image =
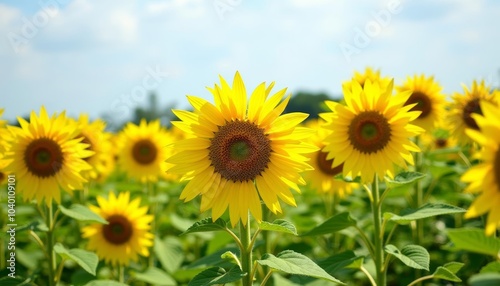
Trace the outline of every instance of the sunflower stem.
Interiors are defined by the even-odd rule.
[[[118,278],[119,282],[124,283],[125,281],[125,277],[124,272],[125,274],[124,267],[124,266],[120,264],[118,267]]]
[[[380,286],[386,286],[386,279],[384,267],[384,259],[383,240],[382,223],[381,208],[379,187],[377,174],[375,175],[374,180],[372,184],[372,193],[373,197],[372,206],[372,211],[374,223],[374,247],[375,255],[374,260],[375,264],[377,285]]]
[[[46,211],[47,211],[46,216],[47,219],[46,222],[48,229],[46,237],[47,240],[46,245],[47,254],[49,265],[49,286],[53,286],[57,284],[55,273],[57,267],[56,264],[56,259],[54,249],[53,250],[54,244],[54,225],[53,206],[52,202],[47,206]]]
[[[415,209],[420,208],[424,203],[424,194],[421,180],[418,180],[415,185]],[[415,244],[421,245],[423,242],[424,220],[415,220]],[[420,152],[415,153],[415,172],[422,172],[423,166],[423,154]],[[421,277],[421,270],[416,268],[415,273],[415,278]],[[417,136],[416,141],[417,146],[420,140]]]
[[[250,220],[250,215],[248,215],[246,225],[240,221],[240,238],[241,244],[240,255],[241,257],[242,271],[247,274],[242,278],[242,286],[251,286],[253,281],[252,273],[252,254],[251,243]]]

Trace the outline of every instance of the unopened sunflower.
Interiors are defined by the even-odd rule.
[[[42,106],[39,118],[33,110],[30,116],[30,123],[19,117],[18,118],[21,127],[8,126],[13,136],[13,142],[10,151],[6,153],[5,159],[11,160],[10,164],[6,167],[6,171],[17,175],[17,189],[23,196],[25,200],[36,199],[39,204],[44,200],[48,206],[54,200],[59,204],[61,199],[60,188],[70,193],[74,189],[81,189],[85,180],[80,173],[91,168],[84,159],[94,153],[85,149],[89,146],[80,142],[82,138],[74,139],[77,131],[74,125],[69,122],[64,113],[50,117]]]
[[[155,182],[160,177],[164,176],[167,166],[165,161],[169,154],[166,147],[173,141],[169,137],[164,128],[160,126],[160,121],[156,120],[148,123],[143,119],[138,126],[129,122],[119,136],[120,151],[118,154],[118,163],[122,169],[131,177],[144,182]]]
[[[87,226],[82,229],[82,236],[88,239],[87,249],[97,252],[99,258],[113,265],[127,265],[132,261],[137,261],[140,255],[145,257],[149,256],[149,249],[153,244],[154,235],[150,232],[153,216],[147,214],[148,207],[140,207],[140,197],[130,201],[130,192],[121,193],[117,196],[111,191],[107,200],[101,196],[97,197],[97,202],[99,206],[90,206],[91,210],[106,220],[109,224],[101,224],[97,223]]]
[[[470,90],[463,84],[464,93],[462,94],[456,93],[453,97],[453,101],[450,106],[450,112],[447,118],[447,123],[451,129],[452,135],[462,146],[472,142],[472,139],[465,134],[465,130],[468,128],[478,130],[478,125],[473,114],[477,114],[481,115],[483,114],[480,103],[482,101],[486,101],[495,104],[498,102],[498,92],[494,91],[491,91],[490,87],[486,86],[484,81],[479,82],[473,80],[472,87]]]
[[[405,105],[415,104],[411,110],[421,112],[418,118],[411,123],[423,128],[428,131],[432,132],[435,127],[442,122],[445,112],[445,100],[444,96],[441,92],[442,88],[434,79],[434,77],[427,77],[423,74],[419,76],[416,75],[412,77],[408,77],[402,86],[396,87],[399,92],[409,91],[412,92]]]
[[[324,126],[332,132],[325,140],[326,145],[322,150],[328,153],[326,160],[333,159],[332,168],[343,164],[343,175],[355,177],[360,175],[363,182],[371,182],[376,174],[382,179],[385,175],[394,176],[394,164],[406,168],[406,162],[413,164],[413,157],[410,151],[419,152],[420,148],[412,142],[410,138],[423,132],[422,128],[410,123],[419,116],[419,112],[410,110],[413,106],[404,104],[410,96],[410,92],[405,92],[392,95],[393,85],[392,80],[387,89],[367,79],[363,88],[358,82],[353,80],[350,86],[343,85],[345,105],[330,101],[326,103],[333,113],[329,115],[331,120]]]
[[[290,205],[295,206],[296,202],[290,189],[300,192],[298,184],[306,184],[299,172],[312,168],[306,163],[307,159],[302,153],[312,152],[317,148],[302,141],[314,132],[310,129],[296,126],[309,115],[302,113],[293,113],[281,115],[291,97],[283,98],[287,89],[281,90],[268,98],[274,83],[267,87],[264,83],[258,85],[247,101],[247,92],[240,76],[237,72],[231,88],[221,76],[221,84],[209,89],[215,100],[215,105],[199,97],[188,96],[188,100],[194,108],[194,112],[175,110],[176,116],[182,120],[172,123],[188,134],[188,138],[174,144],[177,153],[167,160],[174,165],[169,171],[183,176],[183,180],[190,180],[179,197],[187,202],[201,194],[201,212],[212,208],[212,219],[217,219],[229,208],[230,221],[233,226],[241,220],[243,224],[247,223],[249,210],[258,222],[262,219],[261,199],[274,214],[282,211],[278,198]]]
[[[486,224],[486,235],[492,235],[500,226],[500,120],[499,116],[500,112],[500,107],[484,100],[480,105],[483,116],[476,114],[472,116],[480,130],[470,129],[466,130],[467,135],[482,146],[481,150],[477,155],[482,162],[468,170],[462,177],[461,180],[469,184],[465,191],[467,192],[479,194],[479,195],[472,204],[465,215],[466,219],[479,216],[489,212]]]

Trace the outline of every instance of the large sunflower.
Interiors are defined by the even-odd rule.
[[[466,189],[467,192],[475,193],[479,193],[479,195],[472,204],[465,215],[466,218],[476,217],[489,212],[486,224],[486,233],[491,236],[500,225],[500,119],[498,115],[500,111],[499,107],[486,101],[481,101],[480,106],[484,117],[477,114],[472,115],[480,130],[468,129],[464,132],[483,147],[477,155],[483,162],[471,168],[462,176],[461,180],[470,184]]]
[[[334,102],[327,102],[328,107],[334,112],[330,115],[332,119],[325,127],[333,132],[325,140],[326,145],[322,151],[328,152],[327,159],[333,159],[332,168],[343,164],[343,176],[361,176],[363,182],[369,182],[373,180],[376,173],[381,179],[385,175],[394,176],[394,164],[405,167],[407,162],[413,165],[413,158],[410,151],[418,152],[421,150],[409,139],[424,131],[419,127],[409,123],[418,117],[419,112],[409,110],[414,106],[412,105],[403,106],[410,96],[410,92],[399,93],[392,96],[393,84],[392,80],[387,89],[382,88],[377,84],[367,80],[363,88],[354,79],[351,84],[352,91],[345,84],[343,88],[345,105]]]
[[[310,141],[320,150],[306,155],[310,158],[309,162],[314,169],[304,172],[304,178],[311,188],[321,193],[330,193],[342,198],[351,193],[355,184],[348,183],[341,179],[335,179],[336,175],[342,174],[342,170],[343,164],[332,168],[333,159],[327,159],[327,153],[321,150],[324,146],[323,140],[325,139],[330,132],[326,130],[323,126],[326,123],[322,120],[311,120],[307,122],[306,126],[316,131],[315,135],[310,137]]]
[[[497,104],[496,92],[491,92],[489,87],[485,85],[485,81],[481,81],[478,85],[477,81],[473,81],[471,90],[468,89],[467,86],[463,85],[464,93],[462,94],[456,93],[453,97],[453,101],[450,106],[450,112],[447,118],[447,123],[452,132],[452,136],[456,138],[460,145],[465,145],[472,142],[472,139],[466,136],[465,131],[467,127],[478,131],[478,126],[474,117],[473,114],[482,114],[480,101],[485,101]]]
[[[110,134],[104,131],[105,127],[105,122],[99,119],[92,122],[89,122],[88,114],[81,114],[76,123],[79,131],[75,138],[83,137],[82,142],[88,144],[87,150],[92,150],[94,154],[84,159],[92,166],[92,169],[83,172],[84,177],[87,179],[97,179],[101,172],[105,172],[107,161],[111,151]]]
[[[13,143],[10,151],[6,153],[6,159],[11,160],[10,164],[6,167],[6,171],[17,175],[17,189],[23,196],[25,200],[36,199],[39,204],[43,199],[48,205],[54,200],[60,204],[60,188],[70,193],[74,189],[82,189],[82,183],[86,181],[81,175],[82,171],[90,169],[90,165],[83,159],[94,153],[85,149],[89,146],[80,142],[81,138],[74,140],[77,130],[67,119],[64,112],[60,114],[49,117],[44,107],[42,107],[39,118],[33,110],[30,116],[30,123],[21,118],[17,118],[21,127],[8,126],[13,136]]]
[[[174,147],[178,152],[167,160],[174,165],[168,171],[183,175],[183,180],[190,180],[179,197],[187,202],[201,194],[201,212],[212,208],[212,219],[218,219],[229,206],[230,221],[234,227],[240,220],[246,225],[249,210],[258,222],[262,220],[261,198],[265,204],[274,214],[282,211],[278,198],[290,205],[297,205],[290,189],[300,192],[298,185],[306,183],[298,173],[310,168],[305,157],[301,153],[313,152],[316,148],[311,145],[300,142],[313,133],[309,128],[295,127],[309,115],[302,113],[293,113],[281,115],[291,97],[289,95],[282,101],[286,88],[267,98],[274,83],[267,87],[264,82],[253,91],[248,102],[245,86],[237,71],[231,88],[221,76],[221,85],[209,89],[215,99],[215,105],[199,97],[188,96],[188,100],[194,108],[194,112],[174,110],[175,114],[182,120],[172,123],[193,137],[175,143]]]
[[[153,244],[154,235],[149,232],[151,228],[150,224],[153,220],[153,216],[147,214],[148,207],[140,207],[140,197],[130,201],[130,192],[121,193],[117,196],[111,191],[108,200],[102,197],[97,197],[97,202],[99,206],[90,206],[91,210],[109,222],[106,224],[101,224],[97,223],[87,226],[82,229],[82,236],[88,239],[87,249],[95,251],[100,258],[113,265],[127,265],[132,261],[137,261],[139,255],[147,257],[149,254],[149,249]]]
[[[435,81],[433,76],[427,77],[423,74],[419,76],[415,75],[412,77],[408,77],[402,86],[397,87],[398,92],[410,91],[411,95],[408,99],[405,105],[416,104],[411,110],[421,112],[418,118],[411,123],[423,128],[428,131],[432,131],[436,126],[442,122],[445,109],[445,99],[443,94],[441,93],[442,87]]]
[[[363,87],[366,81],[368,80],[372,82],[373,83],[377,83],[382,87],[380,88],[384,89],[388,87],[390,82],[391,82],[391,78],[386,76],[381,76],[381,74],[380,70],[374,70],[370,67],[366,67],[364,73],[361,73],[357,71],[354,72],[353,80]],[[352,90],[352,80],[349,80],[345,82],[342,85],[349,89]]]
[[[166,146],[172,142],[165,130],[160,124],[159,119],[148,123],[143,119],[138,126],[129,122],[119,136],[119,143],[121,150],[118,154],[118,162],[121,168],[131,177],[139,180],[143,182],[151,181],[152,182],[157,181],[160,176],[164,176],[167,167],[165,161],[169,154]]]

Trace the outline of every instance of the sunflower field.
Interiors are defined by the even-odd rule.
[[[167,129],[157,120],[128,123],[118,132],[107,132],[105,120],[92,120],[84,114],[72,119],[63,110],[50,115],[43,106],[15,124],[0,119],[0,285],[75,285],[79,286],[122,285],[268,285],[283,286],[306,285],[500,285],[500,240],[497,236],[500,223],[500,120],[499,92],[480,81],[474,81],[452,95],[443,94],[441,85],[430,75],[414,75],[399,83],[375,70],[368,68],[342,83],[343,99],[325,101],[318,119],[308,119],[309,113],[284,112],[291,98],[285,87],[262,83],[248,91],[240,74],[236,71],[232,83],[223,78],[207,91],[213,96],[212,102],[196,96],[187,96],[191,110],[172,110],[176,117]]]

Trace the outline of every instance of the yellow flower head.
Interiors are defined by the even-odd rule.
[[[428,131],[432,131],[436,126],[442,122],[445,109],[445,100],[444,96],[441,92],[442,88],[434,79],[434,77],[426,77],[422,74],[421,76],[416,75],[412,77],[408,77],[402,86],[396,87],[399,92],[411,91],[411,95],[404,105],[415,104],[411,111],[419,111],[421,112],[418,118],[414,121],[412,123]]]
[[[489,212],[486,224],[486,234],[492,235],[500,225],[500,117],[499,119],[500,109],[498,106],[486,101],[481,101],[480,106],[483,116],[474,113],[472,116],[480,130],[468,129],[465,131],[468,136],[482,146],[481,150],[478,154],[479,159],[483,162],[471,168],[462,176],[461,180],[469,184],[465,192],[479,193],[479,195],[472,204],[465,215],[466,219],[479,216]]]
[[[160,126],[160,121],[156,120],[148,123],[143,119],[138,126],[129,122],[119,136],[119,143],[121,151],[118,154],[118,162],[121,168],[131,177],[144,182],[148,181],[153,182],[157,181],[159,177],[164,176],[167,167],[165,160],[169,155],[167,147],[172,141],[164,128]]]
[[[326,122],[320,119],[318,120],[311,120],[306,123],[306,126],[316,131],[315,135],[310,137],[310,141],[320,149],[315,152],[306,155],[310,158],[309,162],[314,169],[304,172],[304,178],[311,188],[321,193],[331,193],[337,195],[340,199],[351,193],[353,189],[358,185],[349,183],[348,183],[341,179],[335,179],[336,175],[342,174],[342,170],[343,164],[332,168],[333,159],[327,159],[327,153],[321,150],[324,146],[323,140],[332,132],[322,127]]]
[[[103,120],[98,119],[92,122],[89,122],[88,114],[81,114],[76,124],[79,131],[75,138],[83,137],[82,142],[88,144],[87,150],[93,151],[94,154],[84,159],[92,166],[92,169],[83,172],[84,177],[87,179],[97,179],[101,172],[105,172],[112,147],[110,143],[110,134],[104,131],[106,125]]]
[[[482,114],[482,111],[480,101],[485,101],[496,104],[497,104],[498,98],[497,92],[491,92],[489,87],[485,85],[483,80],[479,84],[475,81],[473,81],[471,91],[463,84],[464,93],[460,94],[456,93],[453,97],[453,101],[450,106],[450,113],[447,118],[447,122],[454,138],[462,145],[465,145],[472,142],[472,139],[465,135],[465,130],[468,128],[478,130],[478,125],[473,114]]]
[[[89,146],[80,142],[81,138],[74,140],[77,130],[66,117],[64,112],[56,116],[49,117],[44,107],[42,107],[39,118],[33,110],[30,116],[30,123],[19,117],[18,118],[21,127],[7,126],[13,135],[13,143],[10,151],[6,153],[5,159],[11,160],[10,164],[6,167],[6,171],[16,174],[17,184],[17,189],[23,196],[25,200],[36,199],[39,204],[43,199],[49,205],[54,200],[60,204],[60,188],[70,193],[74,189],[82,189],[85,180],[80,173],[91,168],[84,159],[94,153],[85,149]]]
[[[295,207],[296,203],[290,189],[300,192],[298,184],[306,184],[299,173],[311,167],[306,163],[307,158],[300,154],[315,151],[315,147],[302,142],[313,132],[305,127],[296,127],[309,115],[301,113],[293,113],[281,115],[290,99],[289,95],[282,101],[286,89],[281,90],[268,98],[274,83],[267,87],[263,82],[252,92],[249,101],[243,81],[237,71],[231,88],[221,76],[221,84],[209,89],[215,100],[215,105],[199,97],[188,96],[188,100],[194,108],[194,112],[175,110],[174,112],[181,121],[171,122],[189,135],[187,139],[176,142],[173,146],[178,152],[167,160],[174,165],[169,171],[183,176],[183,180],[189,180],[182,193],[180,198],[189,201],[201,194],[201,212],[212,208],[212,219],[218,219],[229,206],[230,219],[233,226],[241,220],[243,224],[247,223],[249,210],[258,222],[262,220],[261,199],[274,214],[282,211],[278,198]]]
[[[421,128],[409,123],[419,117],[419,112],[410,110],[414,105],[404,105],[410,96],[410,92],[399,93],[392,96],[393,84],[392,80],[387,88],[381,88],[379,84],[367,80],[363,88],[357,81],[353,80],[350,88],[345,85],[343,89],[345,105],[334,102],[327,102],[328,107],[332,110],[333,114],[328,115],[332,120],[324,126],[332,132],[325,140],[326,145],[322,150],[328,153],[327,159],[333,159],[332,168],[343,164],[343,176],[361,176],[362,182],[371,182],[377,174],[381,179],[385,175],[394,176],[394,164],[406,168],[406,162],[413,164],[413,159],[411,151],[417,152],[421,150],[409,139],[423,132]]]
[[[0,154],[4,154],[10,147],[10,142],[12,139],[11,135],[6,126],[7,126],[7,121],[5,120],[0,119]],[[0,107],[0,117],[3,115],[4,109]]]
[[[87,249],[97,252],[99,258],[113,265],[127,265],[132,261],[137,261],[139,255],[147,257],[149,254],[149,249],[153,244],[154,235],[150,231],[151,227],[150,224],[153,220],[153,216],[147,214],[148,207],[140,207],[140,197],[130,201],[130,192],[121,193],[117,196],[111,191],[108,199],[101,197],[97,197],[97,202],[99,206],[90,206],[91,210],[109,222],[106,224],[101,224],[97,223],[87,226],[82,229],[82,236],[88,239]]]
[[[374,70],[370,67],[366,67],[364,74],[357,71],[355,71],[355,72],[352,80],[349,80],[343,83],[343,88],[346,88],[352,90],[352,86],[353,79],[356,83],[357,82],[362,88],[367,80],[368,80],[372,82],[372,83],[376,83],[382,88],[380,89],[384,89],[388,87],[390,82],[391,82],[391,78],[389,77],[382,77],[380,73],[380,70]]]

